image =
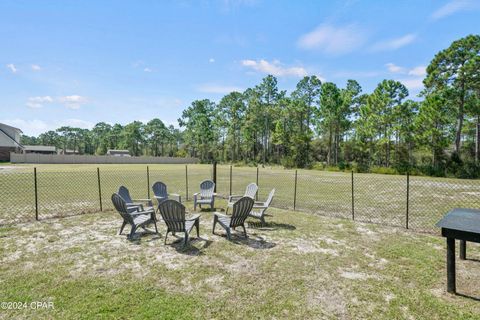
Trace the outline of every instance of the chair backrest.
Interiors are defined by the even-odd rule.
[[[258,186],[254,183],[249,183],[251,184],[247,185],[244,196],[249,197],[253,199],[254,199],[256,194],[258,190]]]
[[[185,206],[179,202],[173,199],[169,199],[161,202],[158,206],[159,211],[169,230],[173,232],[181,232],[185,231]]]
[[[128,189],[124,186],[120,186],[118,191],[118,195],[127,203],[133,203],[133,201],[131,197]]]
[[[265,202],[265,206],[268,207],[269,207],[273,199],[275,193],[275,189],[276,188],[272,189],[268,196],[267,200]]]
[[[251,211],[254,204],[254,200],[252,198],[248,197],[242,197],[242,198],[233,204],[233,211],[230,224],[230,227],[236,227],[244,224],[244,222],[248,216],[248,215]]]
[[[157,197],[163,198],[166,199],[168,198],[167,187],[163,182],[157,181],[159,182],[155,182],[152,187],[154,195]]]
[[[133,224],[133,218],[128,212],[128,211],[125,200],[118,194],[114,193],[111,198],[113,204],[115,208],[122,217],[131,224]]]
[[[215,184],[213,181],[209,180],[205,180],[201,182],[200,187],[200,196],[204,199],[209,199],[213,197],[214,190],[215,186]]]

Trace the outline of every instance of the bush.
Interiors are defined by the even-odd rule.
[[[384,167],[372,166],[369,171],[371,173],[382,174],[386,174],[395,175],[400,173],[394,168],[388,167]]]
[[[327,171],[336,172],[340,172],[344,170],[342,170],[337,166],[326,166],[325,169]]]
[[[312,166],[312,169],[314,170],[318,170],[322,171],[325,170],[325,166],[323,162],[314,162]]]
[[[295,161],[292,157],[288,157],[288,156],[281,159],[281,164],[284,168],[289,169],[296,167],[295,162]]]
[[[476,162],[465,162],[461,167],[460,166],[456,172],[455,177],[465,179],[476,179],[480,178],[480,165],[475,163]]]

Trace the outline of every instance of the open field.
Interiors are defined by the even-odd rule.
[[[474,298],[480,298],[480,262],[480,246],[469,245],[468,256],[473,260],[457,261],[457,289],[463,296],[446,294],[445,253],[444,239],[436,236],[414,233],[401,228],[389,227],[278,209],[272,209],[267,219],[267,227],[261,228],[249,222],[249,240],[234,235],[233,242],[226,241],[223,230],[211,235],[212,213],[202,212],[200,238],[193,234],[191,245],[185,249],[170,235],[168,246],[163,244],[165,225],[159,221],[159,235],[147,234],[132,242],[116,234],[122,219],[112,211],[0,227],[1,246],[0,251],[0,295],[3,301],[53,301],[54,309],[30,310],[0,310],[0,318],[49,319],[133,318],[194,319],[253,319],[476,319],[480,318],[480,305]]]
[[[134,197],[145,198],[149,192],[146,165],[37,165],[38,201],[39,218],[43,218],[98,211],[100,206],[97,171],[97,166],[100,170],[100,181],[103,209],[111,208],[110,196],[122,184],[130,189]],[[409,227],[419,230],[433,231],[436,221],[450,209],[456,207],[480,208],[480,180],[466,180],[411,176],[410,180],[409,201]],[[367,174],[354,174],[354,214],[356,220],[399,226],[406,226],[407,196],[406,176]],[[352,178],[350,173],[306,170],[298,170],[296,206],[297,210],[313,212],[328,216],[352,218]],[[0,225],[12,220],[33,219],[35,215],[35,200],[33,170],[33,165],[11,165],[0,168]],[[273,206],[292,210],[294,203],[295,171],[268,167],[259,169],[259,199],[265,198],[272,187],[277,189]],[[184,165],[149,165],[149,185],[158,180],[167,183],[170,192],[180,193],[186,201],[187,185]],[[232,194],[242,194],[248,182],[256,181],[257,169],[250,167],[232,167]],[[190,201],[201,180],[212,177],[212,165],[188,165],[188,192]],[[230,192],[230,166],[219,166],[217,172],[217,191],[226,197]]]

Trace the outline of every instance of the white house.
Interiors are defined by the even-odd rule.
[[[41,154],[57,154],[56,147],[54,146],[33,145],[24,145],[22,149],[22,153],[26,154],[30,153]]]
[[[10,152],[18,152],[22,149],[22,145],[20,143],[20,139],[22,132],[20,129],[4,124],[0,123],[0,161],[10,161]]]
[[[129,150],[117,150],[109,149],[106,154],[109,156],[124,157],[129,157],[131,156],[129,152]]]

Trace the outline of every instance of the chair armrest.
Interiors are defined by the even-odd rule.
[[[254,206],[264,206],[264,202],[260,201],[255,201],[254,204]]]
[[[135,217],[141,215],[150,214],[150,212],[140,211],[134,211],[136,212],[131,212],[130,215]]]
[[[140,207],[138,206],[127,206],[127,212],[130,214],[134,214],[132,213],[138,212]]]
[[[221,217],[229,217],[229,216],[224,214],[220,212],[214,212],[214,215]]]
[[[144,204],[136,203],[128,203],[126,204],[127,208],[130,207],[140,207]]]
[[[192,216],[189,218],[185,220],[190,221],[196,220],[200,218],[201,214],[196,214]]]
[[[238,200],[242,198],[244,196],[242,195],[230,195],[228,199],[229,203],[230,202],[234,200]]]
[[[181,202],[181,195],[179,194],[173,193],[169,193],[168,196],[173,198],[177,198],[175,199],[179,202]]]
[[[137,202],[141,202],[146,203],[150,206],[154,206],[153,205],[152,199],[132,199],[132,201]]]
[[[138,211],[139,209],[143,210],[143,204],[139,203],[129,203],[131,204],[126,204],[127,208],[127,209],[136,208],[137,208]]]
[[[267,209],[268,207],[269,206],[260,205],[262,206],[258,205],[255,205],[251,208],[254,209]]]

